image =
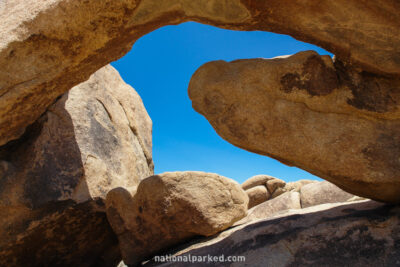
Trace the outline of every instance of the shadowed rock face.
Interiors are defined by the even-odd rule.
[[[372,73],[390,76],[398,76],[400,72],[400,22],[398,18],[399,2],[394,0],[368,1],[348,0],[324,1],[283,0],[279,1],[223,0],[134,0],[124,1],[102,0],[28,0],[22,1],[6,0],[0,2],[0,20],[2,24],[0,35],[0,146],[22,135],[26,127],[34,122],[56,98],[74,86],[88,79],[91,74],[108,63],[121,57],[131,49],[133,43],[142,36],[162,26],[190,21],[195,21],[229,29],[270,31],[290,35],[300,40],[318,45],[332,52],[342,61]],[[332,80],[330,87],[319,88],[319,80],[313,79],[311,85],[298,80],[297,74],[282,77],[282,83],[287,85],[284,90],[290,92],[294,86],[300,89],[308,88],[311,95],[328,94],[335,86],[335,77],[332,71],[322,78]],[[368,85],[353,88],[354,95],[362,95],[367,92],[364,101],[354,100],[353,105],[374,110],[375,101],[369,96],[380,96],[381,92],[372,82]],[[383,111],[392,100],[384,95],[379,102],[379,109]],[[314,67],[311,63],[305,69]]]
[[[109,190],[116,187],[136,187],[140,180],[152,174],[153,168],[151,153],[151,122],[140,98],[132,88],[124,83],[115,69],[109,65],[94,73],[88,81],[73,88],[54,103],[42,117],[32,125],[22,138],[0,148],[0,219],[0,266],[109,266],[120,259],[116,238],[109,225],[105,215],[104,199]]]
[[[220,136],[238,147],[275,158],[286,164],[299,167],[332,182],[350,193],[377,200],[398,203],[400,199],[400,79],[383,77],[353,70],[339,61],[333,62],[329,56],[320,56],[311,50],[285,58],[240,60],[231,62],[217,61],[205,64],[193,75],[189,87],[189,93],[194,109],[206,117]]]
[[[246,256],[245,262],[218,262],[218,266],[275,266],[280,267],[295,266],[396,266],[400,261],[400,228],[399,224],[400,216],[399,207],[381,204],[371,201],[350,204],[326,204],[290,212],[282,216],[246,224],[226,231],[217,236],[207,240],[200,240],[171,252],[175,255],[197,257],[218,256],[223,255]],[[151,261],[147,266],[188,266],[183,262],[171,262],[163,264],[155,264]],[[205,262],[194,262],[189,266],[205,266]],[[171,255],[167,251],[166,255]]]

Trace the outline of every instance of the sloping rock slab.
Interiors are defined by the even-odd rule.
[[[261,267],[270,266],[278,267],[283,266],[390,266],[397,266],[400,262],[400,207],[387,205],[372,201],[363,201],[350,204],[325,204],[291,212],[282,216],[250,223],[229,230],[210,240],[200,240],[195,244],[181,249],[174,255],[188,256],[192,257],[214,255],[218,256],[225,255],[246,256],[246,262],[209,262],[209,266],[257,266]],[[151,262],[147,266],[188,266],[187,262],[173,262],[158,264]],[[205,262],[194,262],[189,266],[205,266]]]
[[[236,223],[236,225],[245,223],[259,219],[265,219],[273,216],[278,213],[282,212],[287,213],[287,210],[301,209],[300,193],[296,192],[285,192],[277,197],[264,202],[252,208],[248,211],[248,215],[244,218]]]
[[[323,181],[316,183],[311,183],[303,186],[300,190],[300,199],[302,208],[305,208],[321,204],[330,203],[346,202],[354,197],[354,195],[348,193],[331,183],[327,181]]]

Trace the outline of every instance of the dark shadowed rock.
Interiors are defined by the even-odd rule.
[[[123,82],[118,73],[110,65],[98,71],[86,82],[75,87],[56,101],[40,119],[32,125],[22,138],[0,148],[0,226],[0,266],[110,266],[120,259],[116,238],[106,219],[104,203],[105,196],[110,189],[117,187],[136,187],[140,180],[152,174],[151,141],[151,122],[140,98],[134,90]]]
[[[212,262],[207,264],[222,266],[254,266],[258,267],[271,266],[278,267],[297,266],[397,266],[400,262],[400,208],[396,206],[390,206],[371,201],[365,201],[351,204],[325,204],[291,212],[284,215],[261,221],[253,222],[230,229],[211,239],[197,241],[182,247],[177,251],[172,251],[166,255],[170,254],[195,258],[198,262],[190,263],[190,266],[204,266],[208,256],[245,256],[245,262]],[[151,262],[147,266],[188,266],[186,262],[171,262],[162,264]],[[205,261],[201,262],[204,256]]]

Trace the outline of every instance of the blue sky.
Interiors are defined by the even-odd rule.
[[[123,79],[139,93],[153,122],[153,158],[155,165],[155,173],[160,173],[168,171],[182,171],[191,170],[213,172],[233,179],[241,183],[249,177],[259,174],[268,174],[282,179],[286,181],[293,181],[301,179],[316,179],[318,178],[297,168],[289,167],[270,158],[245,151],[234,146],[220,138],[205,118],[193,110],[187,92],[188,84],[193,73],[204,63],[215,60],[224,60],[228,61],[244,58],[269,58],[282,55],[287,55],[306,50],[314,50],[321,54],[329,54],[325,50],[307,43],[300,42],[288,36],[258,31],[248,32],[230,31],[196,23],[190,22],[174,26],[166,26],[146,35],[137,41],[130,52],[122,58],[112,64],[120,73]]]

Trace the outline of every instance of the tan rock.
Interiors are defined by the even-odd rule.
[[[351,72],[339,61],[333,62],[329,56],[320,56],[314,52],[308,50],[286,58],[242,60],[230,62],[217,61],[205,64],[193,75],[189,87],[189,93],[194,109],[206,117],[220,136],[231,143],[243,149],[272,157],[290,166],[297,166],[331,182],[353,194],[377,200],[396,203],[400,202],[400,161],[398,156],[400,152],[400,105],[400,79],[385,78],[363,72]]]
[[[287,191],[292,191],[299,192],[301,188],[305,185],[313,183],[318,183],[318,181],[312,180],[297,180],[299,181],[291,182],[287,183],[284,188],[286,192]]]
[[[284,188],[286,184],[283,180],[275,178],[276,179],[272,179],[268,181],[267,182],[267,187],[269,192],[271,193],[272,197],[276,197],[280,195],[285,192]]]
[[[120,259],[116,238],[107,221],[104,207],[105,197],[109,190],[118,186],[125,187],[137,186],[140,180],[152,174],[151,141],[151,121],[140,98],[134,90],[123,82],[116,70],[108,66],[96,72],[88,81],[73,88],[54,103],[48,110],[29,130],[22,138],[0,149],[0,227],[0,266],[110,266]]]
[[[264,202],[252,208],[248,211],[248,215],[244,218],[236,223],[235,225],[239,225],[245,223],[256,220],[268,218],[280,213],[286,212],[287,210],[296,209],[301,209],[300,198],[300,194],[297,192],[286,192],[276,197]]]
[[[272,266],[277,267],[300,266],[396,266],[400,256],[398,248],[400,241],[400,206],[388,206],[372,201],[363,201],[365,202],[350,203],[326,204],[298,210],[276,217],[250,223],[227,230],[217,236],[207,240],[201,239],[184,246],[177,251],[168,251],[158,257],[172,254],[183,259],[189,257],[202,260],[205,255],[205,262],[190,264],[197,266],[216,263],[207,262],[208,257],[234,255],[236,262],[229,262],[223,266]],[[146,266],[171,266],[175,267],[188,266],[187,262],[176,261],[163,263],[149,262]]]
[[[368,200],[368,199],[357,196],[353,196],[353,197],[347,200],[346,202],[353,202],[357,201]]]
[[[120,188],[110,191],[106,200],[107,215],[111,225],[118,237],[124,262],[129,265],[137,265],[154,254],[185,241],[198,235],[211,236],[229,227],[237,221],[246,216],[248,201],[248,196],[237,183],[230,179],[215,174],[199,172],[172,172],[153,176],[145,179],[139,185],[133,197],[128,191]]]
[[[256,30],[269,31],[290,35],[299,40],[316,44],[334,53],[342,61],[370,72],[398,76],[400,72],[400,57],[398,51],[400,44],[400,21],[398,17],[398,2],[391,0],[371,1],[362,3],[358,0],[342,0],[318,2],[285,0],[276,2],[267,1],[235,0],[226,1],[214,0],[167,0],[163,1],[149,0],[122,1],[102,0],[75,1],[65,0],[2,0],[0,6],[0,145],[17,138],[23,134],[25,128],[34,122],[56,98],[74,86],[88,79],[90,75],[103,66],[121,57],[129,51],[136,39],[164,25],[176,24],[190,20],[236,30]],[[382,93],[371,81],[371,85],[360,89],[358,93],[366,91],[369,95]],[[382,95],[381,99],[391,102],[390,98]]]
[[[284,193],[287,192],[284,187],[280,187],[276,189],[272,195],[271,198],[275,198],[275,197],[279,196]]]
[[[354,195],[348,193],[342,190],[333,184],[326,181],[317,183],[313,183],[303,186],[300,191],[301,206],[304,208],[321,204],[329,203],[333,203],[344,202],[348,201],[354,197]],[[359,200],[358,198],[353,200]]]
[[[270,197],[271,196],[266,187],[267,186],[261,185],[250,188],[244,192],[248,193],[247,194],[249,198],[249,202],[248,207],[249,209],[262,203],[268,200]]]
[[[266,186],[266,185],[269,180],[275,179],[277,178],[267,175],[258,175],[251,177],[248,179],[241,185],[244,190],[246,190],[256,186],[262,185]]]
[[[280,194],[277,196],[272,196],[269,200],[262,203],[249,209],[247,216],[235,224],[236,225],[242,224],[247,222],[271,217],[286,213],[290,210],[294,209],[309,208],[307,207],[328,203],[338,203],[351,202],[365,200],[365,198],[361,198],[348,193],[342,190],[333,184],[326,181],[321,182],[309,180],[300,180],[295,182],[289,183],[283,188],[277,188]],[[251,200],[250,194],[249,199]]]

